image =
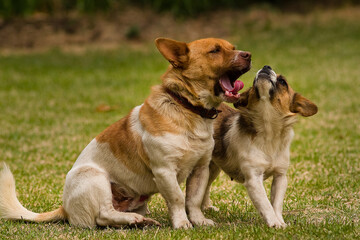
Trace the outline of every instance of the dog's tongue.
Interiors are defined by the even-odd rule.
[[[244,87],[244,83],[242,81],[238,80],[237,79],[234,83],[234,87],[232,91],[230,91],[234,94],[238,93],[238,91],[239,91]]]
[[[241,95],[237,92],[240,90],[244,87],[244,83],[242,81],[238,80],[237,79],[234,83],[234,86],[232,86],[231,82],[228,76],[224,75],[224,76],[220,78],[220,84],[225,93],[225,97],[226,96],[231,99],[229,100],[236,101],[240,96]]]

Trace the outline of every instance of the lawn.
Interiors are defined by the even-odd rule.
[[[250,86],[257,70],[267,63],[276,71],[285,75],[293,88],[317,104],[319,108],[318,114],[309,118],[300,118],[295,128],[295,136],[291,150],[291,164],[288,174],[289,183],[284,205],[284,220],[290,225],[285,229],[273,229],[266,226],[254,208],[243,186],[232,181],[223,173],[214,183],[210,198],[220,212],[207,211],[205,215],[218,223],[216,227],[199,227],[189,230],[172,230],[165,202],[158,193],[150,202],[151,217],[161,222],[162,228],[151,227],[143,229],[116,229],[112,228],[80,229],[65,223],[38,224],[0,220],[0,239],[48,239],[52,238],[67,239],[115,239],[119,238],[134,239],[296,239],[360,239],[359,216],[360,212],[360,22],[345,14],[332,16],[315,13],[311,18],[290,20],[281,18],[270,24],[246,24],[240,29],[235,29],[229,39],[240,49],[251,51],[253,56],[253,66],[251,71],[242,77],[246,87]],[[19,200],[27,208],[36,212],[52,211],[62,204],[62,191],[66,174],[83,148],[99,133],[109,125],[128,113],[135,106],[141,104],[149,93],[150,86],[160,83],[160,77],[168,65],[151,42],[140,48],[125,46],[112,50],[89,50],[79,54],[66,52],[56,49],[40,53],[0,55],[0,159],[9,165],[16,179]],[[111,107],[112,112],[95,111],[101,103]],[[270,180],[264,183],[269,188]]]

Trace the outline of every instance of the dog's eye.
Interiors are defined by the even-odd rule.
[[[285,86],[287,86],[287,84],[286,80],[280,77],[280,79],[279,77],[277,81],[282,85]]]
[[[208,52],[211,53],[217,53],[221,51],[219,50],[221,50],[219,46],[217,46],[212,50]]]

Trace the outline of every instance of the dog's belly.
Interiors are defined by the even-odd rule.
[[[117,184],[115,183],[111,183],[112,201],[114,207],[117,211],[126,212],[127,212],[138,209],[142,206],[149,200],[150,196],[148,195],[133,195],[129,194],[126,190]]]
[[[263,175],[263,179],[265,180],[275,174],[281,174],[285,173],[288,167],[289,163],[288,151],[278,152],[272,155],[263,153],[262,151],[244,151],[242,152],[238,152],[235,154],[231,154],[224,158],[213,157],[213,161],[228,175],[233,179],[241,183],[244,183],[248,177],[250,173],[256,172],[256,174]]]

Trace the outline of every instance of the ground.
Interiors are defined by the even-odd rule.
[[[113,239],[117,238],[136,239],[221,239],[237,238],[246,239],[324,239],[328,238],[355,239],[360,237],[359,223],[360,207],[360,127],[359,122],[360,104],[359,70],[360,54],[360,8],[348,8],[301,15],[259,10],[244,12],[221,12],[195,19],[176,21],[168,16],[148,20],[148,24],[138,16],[140,33],[138,40],[127,40],[124,34],[133,23],[109,23],[109,28],[98,26],[102,33],[94,42],[88,43],[86,28],[80,28],[72,34],[61,29],[57,32],[41,32],[28,37],[33,44],[28,44],[23,30],[28,24],[19,24],[18,36],[13,32],[17,23],[7,23],[0,28],[0,159],[9,165],[15,176],[19,200],[29,209],[36,212],[52,211],[62,204],[62,191],[66,174],[83,148],[99,133],[109,125],[128,113],[134,106],[141,104],[149,93],[150,86],[160,83],[160,76],[165,71],[168,64],[154,47],[153,38],[166,35],[183,41],[208,36],[222,37],[237,45],[238,49],[250,51],[253,56],[253,66],[251,71],[242,77],[246,88],[250,86],[257,70],[265,65],[269,65],[277,72],[286,76],[293,89],[316,103],[319,108],[318,114],[309,118],[300,118],[295,128],[295,136],[291,149],[291,163],[288,174],[289,184],[284,206],[284,219],[290,225],[285,229],[273,229],[266,226],[254,208],[243,186],[232,181],[223,173],[214,183],[210,198],[220,212],[207,211],[205,215],[218,223],[216,227],[199,227],[189,230],[172,230],[166,206],[160,195],[155,195],[150,204],[150,216],[160,222],[163,226],[143,229],[116,229],[112,228],[80,229],[65,223],[38,224],[0,220],[0,238],[5,239],[70,239]],[[85,38],[77,43],[71,39]],[[265,181],[265,186],[269,189],[270,181]],[[28,34],[36,32],[32,27]]]

